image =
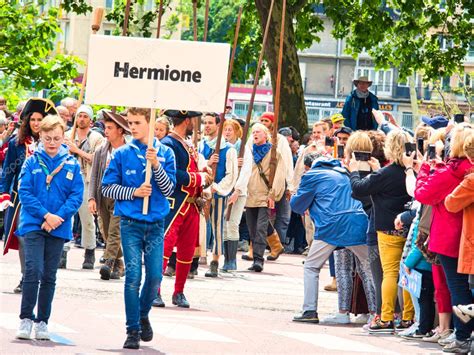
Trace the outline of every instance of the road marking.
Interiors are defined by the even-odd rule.
[[[20,320],[18,314],[12,313],[0,313],[0,327],[7,329],[11,329],[16,330],[20,324]],[[62,325],[52,322],[48,322],[48,329],[50,333],[54,332],[61,333],[77,333],[77,331]]]
[[[201,329],[199,328],[175,322],[152,322],[153,328],[154,333],[160,334],[162,336],[171,339],[181,340],[204,341],[218,342],[231,343],[238,343],[237,341],[219,334]]]
[[[273,331],[274,334],[285,336],[290,338],[309,343],[316,346],[330,350],[353,352],[376,353],[389,353],[394,354],[396,353],[370,345],[366,343],[345,339],[341,337],[325,334],[295,332]]]

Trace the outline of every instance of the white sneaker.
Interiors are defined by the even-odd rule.
[[[453,306],[453,310],[456,315],[462,322],[467,323],[473,318],[474,318],[474,304],[471,304],[467,305],[463,305]]]
[[[360,314],[354,319],[354,323],[359,324],[367,324],[367,323],[369,319],[369,314]]]
[[[44,322],[42,321],[38,323],[35,323],[35,339],[38,340],[50,340],[50,336],[48,330],[47,324]]]
[[[19,328],[18,329],[16,333],[16,338],[19,339],[31,339],[31,333],[33,325],[33,320],[29,319],[24,318],[26,319],[21,319]]]
[[[409,328],[405,329],[404,330],[397,333],[398,336],[405,337],[409,337],[415,333],[418,330],[419,324],[418,322],[414,322]]]
[[[323,319],[323,323],[344,324],[349,324],[350,322],[350,317],[349,313],[339,313],[339,312],[332,315],[330,315]]]
[[[438,340],[438,344],[444,347],[445,346],[451,343],[456,340],[456,337],[455,332],[452,332],[450,335],[444,338],[442,338]]]

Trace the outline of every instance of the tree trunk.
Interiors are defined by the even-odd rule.
[[[285,24],[285,30],[283,56],[282,62],[281,95],[279,117],[279,127],[288,126],[293,126],[302,134],[306,133],[308,129],[306,109],[304,99],[304,93],[297,52],[295,35],[292,23],[294,16],[288,3]],[[278,67],[279,43],[282,12],[282,0],[275,0],[273,12],[269,29],[269,34],[264,56],[270,70],[273,93],[274,95],[276,91],[276,82]],[[255,0],[257,10],[260,20],[261,27],[263,32],[265,27],[271,2],[271,0]]]

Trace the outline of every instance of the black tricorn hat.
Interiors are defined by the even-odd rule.
[[[103,110],[105,111],[102,112],[105,120],[110,120],[116,123],[119,127],[123,128],[126,134],[130,134],[130,129],[128,125],[128,122],[125,117],[119,114]]]
[[[168,117],[173,119],[181,119],[183,120],[187,118],[197,117],[202,115],[202,113],[197,111],[177,110],[165,110],[163,114]]]
[[[44,117],[49,114],[58,115],[54,103],[48,99],[40,98],[30,98],[26,103],[21,113],[20,119],[24,119],[28,114],[35,112],[41,113]]]

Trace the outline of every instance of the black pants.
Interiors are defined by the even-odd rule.
[[[445,273],[448,286],[451,296],[451,301],[452,305],[462,305],[471,304],[473,300],[472,294],[469,288],[469,284],[468,280],[469,276],[468,274],[461,274],[457,272],[458,258],[454,258],[438,254],[439,259]],[[472,319],[467,323],[463,323],[457,316],[453,314],[453,318],[456,335],[456,339],[462,341],[470,338],[471,334],[474,329],[474,320]]]
[[[307,246],[305,229],[302,220],[302,216],[293,212],[292,211],[290,221],[287,233],[287,241],[293,239],[294,241],[293,252],[301,253],[305,248]]]
[[[266,245],[266,238],[268,234],[269,228],[269,212],[268,208],[264,207],[254,207],[256,208],[246,207],[246,219],[250,237],[253,247],[253,254],[254,260],[263,262],[264,258],[263,257],[265,251]]]
[[[422,274],[422,280],[421,291],[419,301],[420,312],[419,327],[419,332],[423,334],[430,332],[433,328],[435,317],[434,287],[432,272],[425,270],[415,269]]]

